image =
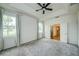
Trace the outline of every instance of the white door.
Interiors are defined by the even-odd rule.
[[[4,45],[4,49],[9,48],[16,46],[17,40],[16,25],[16,16],[14,16],[11,14],[3,14],[3,35]]]
[[[67,23],[63,22],[62,21],[60,28],[60,38],[61,42],[63,42],[67,43]]]

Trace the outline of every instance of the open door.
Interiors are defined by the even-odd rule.
[[[60,40],[60,24],[54,24],[51,28],[51,39],[58,40]]]
[[[63,42],[67,43],[68,42],[67,37],[67,23],[63,22],[60,24],[55,24],[51,26],[51,39],[56,40],[61,40],[59,41]]]

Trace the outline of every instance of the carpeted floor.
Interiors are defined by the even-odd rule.
[[[78,56],[78,51],[79,53],[78,47],[68,44],[55,41],[54,41],[50,39],[44,39],[46,38],[39,40],[38,40],[35,42],[29,43],[28,45],[26,44],[19,47],[17,47],[3,51],[4,52],[0,52],[0,55],[3,56]]]

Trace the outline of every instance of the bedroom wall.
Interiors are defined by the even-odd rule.
[[[24,15],[20,15],[19,18],[20,16],[19,20],[20,18],[20,43],[22,44],[33,40],[37,40],[37,20],[36,19],[31,17],[32,16]]]
[[[73,14],[69,15],[62,17],[64,21],[65,20],[66,23],[67,21],[67,37],[68,35],[67,40],[68,43],[76,44],[77,46],[78,42],[77,43],[78,40],[78,35],[77,37],[78,33],[77,34],[78,30],[78,27],[77,29],[78,23],[77,22],[78,18],[77,20],[77,15],[75,14],[71,15]]]

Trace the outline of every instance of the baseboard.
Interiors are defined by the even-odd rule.
[[[16,48],[18,46],[15,46],[10,48],[4,49],[3,48],[0,52],[9,50],[10,49]]]
[[[79,47],[77,44],[69,43],[67,43],[74,46]]]
[[[28,45],[33,43],[39,40],[33,40],[19,45],[19,46]]]

